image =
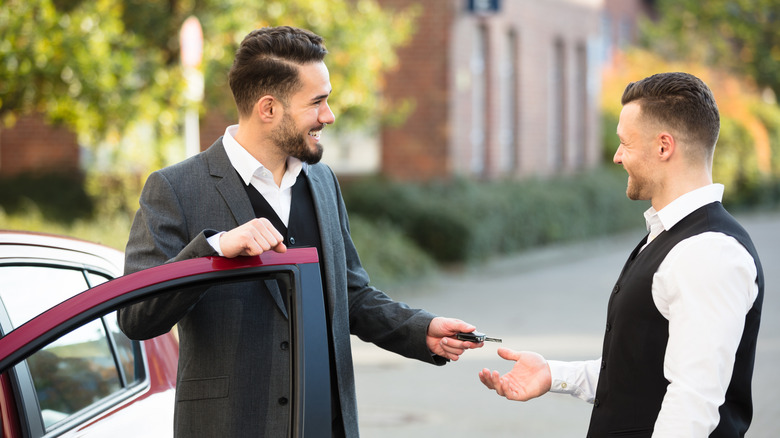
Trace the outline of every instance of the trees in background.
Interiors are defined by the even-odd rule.
[[[656,0],[657,18],[644,23],[642,41],[644,46],[667,59],[691,61],[713,66],[719,66],[750,77],[762,88],[766,87],[773,90],[775,96],[780,96],[780,0]]]
[[[675,71],[688,72],[702,79],[712,90],[720,111],[721,121],[721,130],[716,149],[713,166],[713,180],[727,186],[725,197],[727,202],[750,205],[761,204],[776,205],[780,197],[780,105],[766,101],[759,89],[751,79],[693,61],[670,61],[652,52],[641,49],[634,49],[620,57],[615,65],[605,71],[602,93],[602,106],[604,126],[605,159],[611,161],[619,143],[616,136],[616,128],[621,108],[621,96],[627,84],[656,73]]]
[[[727,185],[726,198],[731,203],[776,205],[780,189],[780,106],[776,105],[780,92],[780,0],[656,0],[654,17],[642,21],[640,28],[640,48],[631,49],[605,72],[602,98],[604,114],[605,158],[611,160],[617,146],[615,130],[620,109],[620,96],[628,83],[659,72],[684,71],[694,74],[706,82],[713,91],[721,113],[721,131],[714,159],[713,174],[715,181]]]
[[[120,144],[123,138],[138,137],[138,126],[143,126],[143,137],[162,143],[180,135],[185,86],[179,59],[179,29],[186,18],[194,14],[202,23],[204,39],[205,108],[222,110],[225,114],[236,114],[226,78],[235,50],[243,37],[253,28],[283,24],[307,28],[325,37],[330,53],[327,59],[335,92],[332,105],[341,125],[359,125],[382,116],[382,111],[387,110],[380,97],[381,72],[396,64],[395,49],[411,37],[415,9],[393,11],[381,9],[374,0],[0,0],[0,127],[12,125],[18,116],[33,112],[43,113],[52,121],[65,123],[77,133],[81,143],[99,148]],[[158,161],[164,161],[164,153],[158,152]]]
[[[81,145],[86,147],[87,189],[103,213],[132,213],[137,207],[137,195],[147,172],[184,158],[183,131],[186,85],[180,59],[179,32],[183,22],[194,14],[200,21],[204,36],[202,69],[206,95],[199,112],[215,111],[235,120],[235,107],[226,78],[237,46],[250,30],[265,26],[288,25],[306,28],[323,36],[330,52],[327,59],[335,95],[329,102],[339,121],[335,128],[374,125],[395,110],[381,100],[382,72],[397,63],[395,50],[410,39],[418,7],[398,11],[381,9],[375,0],[0,0],[0,129],[12,126],[18,117],[31,113],[44,114],[50,121],[65,124],[77,134]]]

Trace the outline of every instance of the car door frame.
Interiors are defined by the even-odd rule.
[[[16,380],[30,378],[25,359],[51,342],[85,324],[127,305],[164,293],[205,283],[212,284],[281,276],[288,281],[280,281],[293,304],[289,310],[291,345],[291,392],[294,398],[290,405],[291,437],[303,437],[307,431],[316,432],[316,401],[306,399],[306,380],[313,368],[299,358],[305,358],[303,320],[297,316],[303,314],[301,297],[304,290],[314,288],[323,293],[317,252],[315,248],[296,248],[282,254],[270,252],[258,256],[229,259],[221,257],[204,257],[162,265],[111,280],[76,295],[39,315],[0,338],[0,374],[9,371],[9,376],[16,375]],[[40,417],[35,393],[20,395],[23,399],[16,402],[24,410],[20,415]],[[36,437],[45,433],[33,424],[27,424],[27,432]]]

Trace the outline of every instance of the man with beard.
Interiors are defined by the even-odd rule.
[[[319,163],[323,149],[319,141],[324,128],[336,120],[327,103],[331,89],[322,38],[306,30],[282,27],[254,30],[241,43],[228,77],[239,114],[239,124],[230,127],[207,151],[152,174],[145,184],[126,250],[125,273],[130,273],[168,262],[203,256],[255,256],[267,251],[285,252],[288,247],[316,247],[320,260],[324,296],[302,298],[319,300],[323,314],[316,332],[326,333],[327,345],[318,345],[323,379],[306,384],[322,388],[318,412],[330,412],[325,429],[314,431],[317,436],[358,437],[358,425],[350,342],[350,333],[391,351],[437,365],[457,359],[466,349],[482,346],[452,338],[458,332],[472,332],[476,327],[459,320],[439,317],[395,301],[370,285],[350,236],[347,215],[336,178],[328,166]],[[255,281],[217,286],[205,292],[184,292],[145,301],[119,311],[120,328],[133,339],[145,339],[162,334],[177,325],[180,341],[174,429],[176,436],[260,436],[277,437],[288,436],[291,422],[290,366],[291,338],[284,301],[274,281]]]
[[[685,73],[657,74],[626,86],[622,99],[623,106],[617,130],[620,143],[613,160],[628,172],[627,196],[633,200],[651,200],[651,206],[645,213],[649,234],[635,247],[610,294],[602,354],[599,360],[576,362],[547,361],[536,353],[499,349],[499,356],[515,362],[512,370],[503,376],[484,368],[479,378],[489,388],[511,400],[525,401],[550,391],[570,394],[594,404],[588,436],[675,437],[743,437],[752,419],[751,383],[764,287],[761,264],[749,235],[721,205],[724,186],[712,183],[712,162],[720,124],[718,108],[710,90],[700,79]]]

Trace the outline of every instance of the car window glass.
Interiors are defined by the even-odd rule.
[[[13,326],[17,327],[55,305],[87,289],[88,286],[82,270],[45,266],[0,266],[0,276],[3,280],[3,284],[0,290],[0,298],[5,306]]]
[[[100,274],[90,271],[86,271],[86,275],[89,283],[89,287],[94,287],[110,280],[110,278],[104,275]]]
[[[104,317],[104,319],[107,327],[114,341],[116,349],[116,353],[124,373],[126,385],[131,385],[135,382],[143,379],[145,373],[143,369],[143,364],[140,355],[140,347],[138,343],[131,340],[120,330],[118,323],[116,311]],[[110,278],[102,274],[90,271],[85,271],[90,287],[94,287],[104,283],[110,280]]]
[[[44,423],[47,429],[68,416],[121,389],[120,379],[102,321],[98,319],[79,328],[62,337],[28,358],[28,364],[37,394]]]
[[[116,348],[116,352],[125,377],[127,386],[131,385],[135,382],[143,379],[144,375],[143,365],[140,355],[140,348],[137,342],[130,340],[119,328],[116,311],[106,315],[104,319],[114,341]]]

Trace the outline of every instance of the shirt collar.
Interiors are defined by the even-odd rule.
[[[644,214],[648,231],[650,231],[654,224],[661,224],[663,230],[668,230],[684,218],[694,211],[703,206],[715,202],[721,202],[725,187],[721,184],[710,184],[687,193],[679,197],[663,208],[658,212],[651,206]]]
[[[247,187],[250,183],[253,176],[261,174],[266,167],[255,158],[243,147],[235,140],[234,136],[238,129],[238,125],[228,126],[222,139],[225,151],[231,164],[236,170]],[[308,176],[308,164],[296,158],[290,156],[287,160],[287,168],[286,173],[291,175],[297,178],[298,174],[302,171]]]

